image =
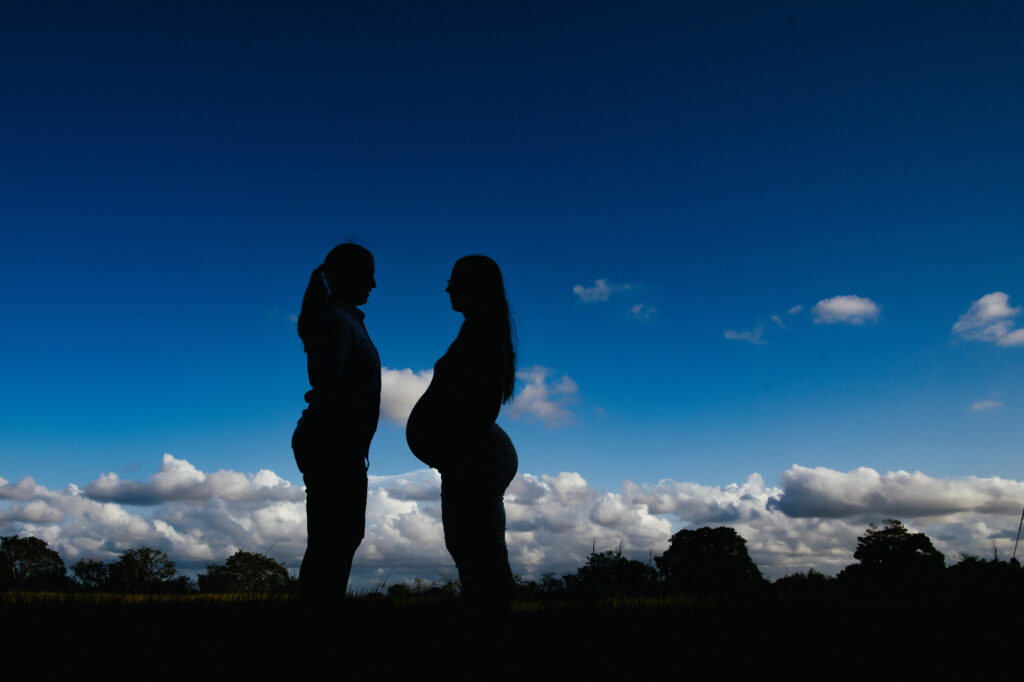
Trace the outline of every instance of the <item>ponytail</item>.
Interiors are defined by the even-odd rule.
[[[372,268],[372,254],[361,246],[351,243],[344,243],[335,247],[330,251],[322,264],[313,270],[304,294],[296,330],[305,347],[309,342],[309,336],[315,328],[333,295],[345,292],[353,277],[359,277],[368,267]]]
[[[328,304],[330,292],[323,264],[314,269],[304,294],[297,326],[298,334],[304,345],[308,342],[308,335]]]

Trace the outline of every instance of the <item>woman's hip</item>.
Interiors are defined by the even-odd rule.
[[[490,426],[482,439],[462,456],[460,465],[442,470],[442,481],[444,486],[450,489],[459,491],[458,495],[502,495],[514,477],[518,467],[518,459],[516,451],[509,437],[501,428],[495,424]]]
[[[487,432],[484,443],[484,458],[488,464],[488,470],[491,480],[504,491],[513,479],[518,469],[518,458],[516,450],[507,433],[496,424],[493,424]]]
[[[367,468],[368,443],[353,439],[350,434],[341,429],[331,429],[303,417],[298,423],[293,433],[291,443],[297,466],[302,473],[321,472],[336,470],[353,471],[361,469],[364,474]]]

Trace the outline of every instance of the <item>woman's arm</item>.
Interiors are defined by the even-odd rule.
[[[311,341],[307,348],[307,360],[310,384],[316,392],[318,397],[329,403],[341,402],[344,384],[347,378],[346,372],[353,345],[353,336],[351,328],[336,316],[326,318],[315,332]]]

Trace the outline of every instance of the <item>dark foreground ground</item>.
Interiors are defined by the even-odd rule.
[[[226,596],[163,597],[0,593],[4,679],[68,679],[98,675],[121,679],[402,679],[440,675],[448,679],[603,679],[626,680],[693,679],[1018,679],[1021,633],[1020,609],[996,603],[960,604],[954,606],[873,604],[725,605],[665,599],[604,601],[596,603],[517,602],[507,638],[492,652],[467,652],[461,644],[460,608],[456,602],[367,598],[349,600],[345,613],[321,615],[312,623],[295,598],[241,598]]]

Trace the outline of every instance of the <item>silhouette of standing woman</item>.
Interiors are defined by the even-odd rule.
[[[432,382],[413,410],[407,423],[407,439],[413,453],[422,461],[440,471],[442,479],[442,514],[446,545],[459,570],[469,643],[494,644],[505,627],[513,584],[505,539],[504,493],[516,472],[518,463],[516,452],[508,436],[495,422],[502,404],[511,400],[515,377],[515,353],[510,315],[501,273],[496,263],[486,256],[472,255],[457,260],[447,287],[453,309],[466,317],[455,341],[435,365]]]
[[[348,242],[331,249],[323,264],[313,271],[303,299],[297,330],[305,348],[311,390],[304,395],[307,405],[291,438],[294,454],[306,486],[307,547],[300,569],[300,587],[304,598],[325,606],[344,597],[354,554],[364,535],[367,490],[368,449],[378,423],[381,384],[379,356],[363,324],[364,314],[356,307],[366,303],[370,292],[375,286],[373,257],[367,249]]]

